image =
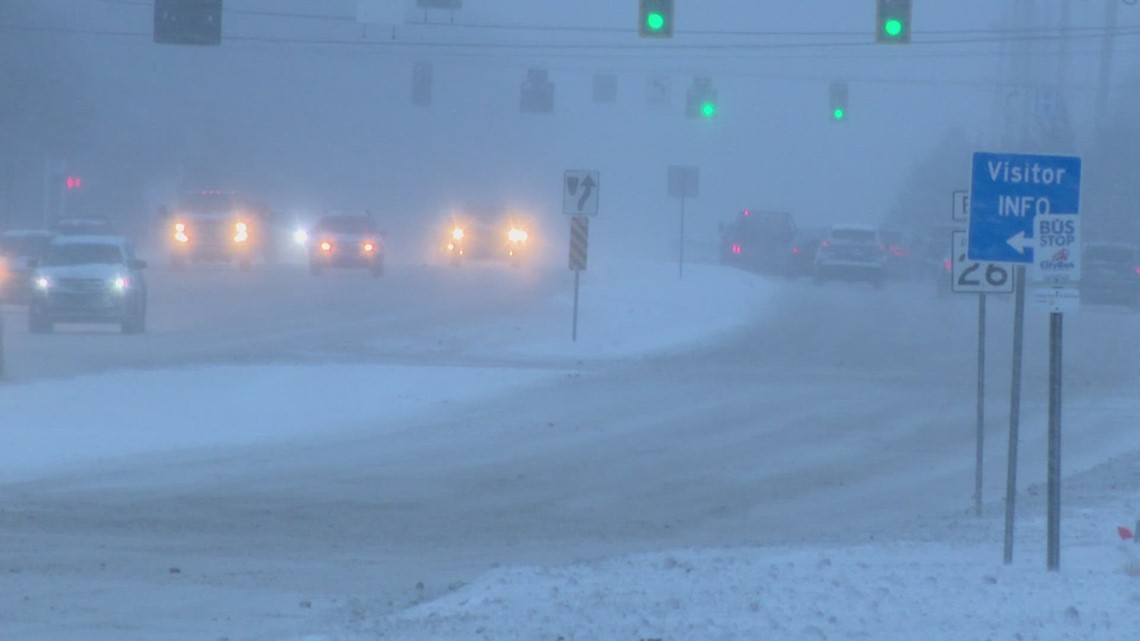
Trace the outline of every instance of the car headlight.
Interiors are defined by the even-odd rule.
[[[235,228],[234,243],[245,243],[249,238],[249,229],[247,224],[243,222],[239,222],[235,224]]]
[[[44,276],[39,276],[34,279],[34,283],[37,289],[41,291],[46,291],[50,289],[52,285],[52,283],[50,279]]]
[[[459,227],[455,227],[451,233],[452,238],[456,241],[460,241],[464,239],[465,233],[463,229]]]
[[[327,240],[320,242],[320,249],[324,252],[330,252],[332,249],[332,243]]]
[[[309,237],[308,232],[303,229],[297,229],[293,234],[293,239],[295,243],[299,245],[303,245],[307,244]]]
[[[515,243],[524,242],[528,239],[528,234],[525,230],[513,228],[508,232],[508,237],[510,241]]]
[[[123,292],[130,288],[131,283],[129,277],[117,277],[110,281],[112,289],[117,292]]]
[[[376,246],[373,242],[367,241],[363,243],[362,248],[365,253],[371,253],[376,250]]]

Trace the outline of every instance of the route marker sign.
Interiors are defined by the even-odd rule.
[[[968,235],[968,258],[972,260],[997,262],[1030,264],[1034,262],[1034,219],[1038,216],[1061,215],[1075,217],[1079,216],[1081,169],[1080,157],[975,152],[973,158]]]
[[[953,234],[952,251],[952,291],[956,293],[1013,293],[1014,281],[1012,266],[1002,263],[969,260],[967,253],[967,232],[956,230]]]
[[[959,222],[967,222],[969,218],[970,207],[969,204],[969,192],[960,190],[953,192],[952,220]]]
[[[564,193],[563,206],[563,214],[571,216],[597,216],[599,208],[600,172],[588,170],[567,170],[564,175],[563,188]]]

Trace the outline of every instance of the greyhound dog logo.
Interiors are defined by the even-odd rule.
[[[1069,259],[1069,248],[1062,248],[1055,252],[1051,258],[1051,262],[1059,263],[1060,262],[1067,262]]]

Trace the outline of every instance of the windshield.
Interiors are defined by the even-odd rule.
[[[69,266],[98,264],[113,265],[119,265],[125,262],[122,251],[118,246],[106,244],[88,243],[53,244],[48,250],[43,260],[43,266]]]
[[[856,243],[875,243],[877,240],[875,232],[870,230],[846,229],[834,229],[831,233],[831,239],[837,241],[842,241]]]
[[[205,212],[220,212],[229,211],[236,206],[236,198],[234,194],[222,192],[203,192],[201,193],[191,193],[184,195],[180,203],[179,209],[188,211]]]

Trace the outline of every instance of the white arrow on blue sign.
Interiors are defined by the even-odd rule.
[[[1081,159],[1077,157],[977,152],[973,157],[968,234],[968,256],[969,260],[1028,264],[1033,262],[1034,218],[1039,215],[1079,215],[1081,171]]]

